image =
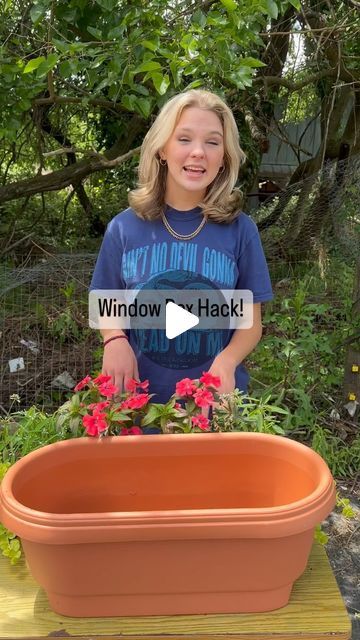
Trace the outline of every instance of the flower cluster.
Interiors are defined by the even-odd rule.
[[[176,384],[175,398],[185,400],[185,407],[190,417],[192,426],[198,427],[201,431],[206,431],[210,430],[210,420],[203,414],[194,415],[197,408],[206,409],[210,408],[215,404],[217,399],[214,394],[220,386],[221,382],[219,377],[213,375],[205,371],[199,380],[193,380],[189,378],[185,378]]]
[[[79,398],[79,402],[75,401],[75,405],[79,406],[79,414],[82,420],[82,424],[87,434],[91,436],[108,435],[137,435],[142,433],[141,428],[135,423],[141,416],[139,409],[144,411],[152,396],[146,392],[149,385],[148,381],[140,382],[131,379],[126,386],[126,394],[119,395],[119,388],[111,383],[111,376],[101,374],[93,379],[88,375],[76,385],[74,389]]]
[[[142,382],[132,379],[127,382],[125,392],[120,394],[119,388],[112,383],[111,376],[101,374],[94,378],[88,375],[75,386],[73,398],[64,405],[63,409],[73,427],[81,426],[89,436],[119,435],[139,435],[154,427],[165,433],[200,431],[207,431],[211,429],[210,419],[203,414],[219,400],[217,390],[220,386],[220,379],[205,371],[198,381],[185,378],[177,383],[175,392],[166,404],[151,403],[152,394],[148,394],[149,384],[148,380]]]

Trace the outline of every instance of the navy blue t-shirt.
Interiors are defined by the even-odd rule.
[[[191,240],[178,241],[168,232],[161,219],[150,221],[144,221],[136,215],[131,207],[114,217],[108,226],[102,243],[91,282],[91,289],[140,289],[144,287],[154,289],[216,288],[221,289],[250,289],[253,293],[255,303],[271,300],[273,296],[267,265],[256,225],[249,216],[241,212],[231,224],[206,223],[200,232]],[[153,402],[166,402],[175,390],[176,382],[185,377],[196,378],[209,369],[216,355],[223,350],[230,340],[233,331],[216,330],[202,331],[187,331],[172,340],[166,339],[165,330],[147,330],[129,330],[129,339],[138,361],[140,380],[149,379]],[[183,235],[191,234],[198,226],[203,218],[200,207],[187,211],[180,211],[168,206],[165,211],[167,220],[175,231]],[[247,391],[248,374],[244,366],[240,364],[235,371],[236,388]]]

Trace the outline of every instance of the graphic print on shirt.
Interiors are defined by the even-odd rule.
[[[189,369],[207,362],[223,349],[230,336],[229,330],[223,329],[205,329],[189,330],[170,340],[165,336],[165,330],[155,329],[134,329],[132,333],[136,344],[139,351],[157,364],[168,368],[183,369]],[[144,285],[136,287],[143,291],[148,290],[154,291],[159,290],[174,290],[189,291],[189,304],[193,298],[192,290],[207,290],[218,291],[221,298],[221,291],[210,280],[194,272],[175,270],[169,270],[152,277]],[[216,319],[213,323],[216,327]]]
[[[164,241],[149,245],[141,246],[124,252],[122,259],[122,273],[126,282],[131,286],[133,282],[139,283],[139,281],[145,282],[150,278],[166,271],[179,270],[197,273],[213,282],[217,282],[218,288],[234,288],[236,281],[236,263],[231,257],[220,251],[201,246],[196,243],[182,242],[169,242]]]
[[[196,290],[210,289],[214,291],[224,288],[234,288],[237,276],[235,262],[225,253],[206,247],[201,247],[196,243],[163,241],[150,245],[140,246],[124,253],[122,259],[122,274],[129,288],[153,290],[161,289]],[[209,361],[222,350],[229,340],[231,333],[227,330],[212,329],[200,330],[188,330],[170,341],[165,334],[165,330],[149,329],[135,329],[133,333],[133,338],[138,350],[151,360],[162,366],[179,369],[189,369]]]

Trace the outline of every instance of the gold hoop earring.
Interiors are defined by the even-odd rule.
[[[166,160],[161,158],[160,157],[159,162],[161,166],[166,166],[167,164]]]

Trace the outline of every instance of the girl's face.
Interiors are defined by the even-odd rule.
[[[224,153],[223,130],[222,124],[219,118],[214,112],[196,107],[186,107],[183,112],[170,138],[160,152],[160,157],[166,160],[168,168],[165,199],[176,208],[181,209],[181,204],[195,206],[205,195],[207,187],[213,182],[223,164]]]

